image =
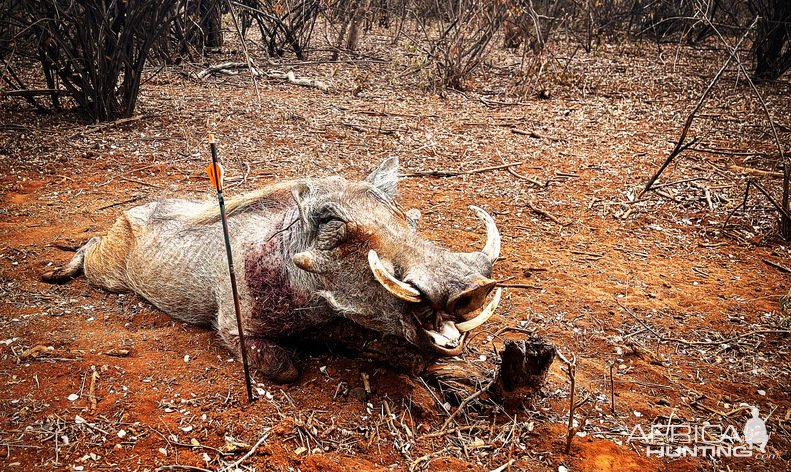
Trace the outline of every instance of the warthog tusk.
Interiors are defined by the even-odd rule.
[[[368,254],[369,265],[376,280],[389,292],[398,298],[410,302],[421,302],[421,295],[419,291],[407,284],[398,280],[386,270],[375,250],[371,249]]]
[[[486,227],[487,235],[487,241],[484,248],[481,252],[494,264],[499,257],[501,246],[501,241],[499,232],[493,219],[486,211],[474,205],[470,205],[469,208],[475,212],[479,219],[483,221]]]
[[[502,289],[498,288],[492,300],[475,318],[456,324],[456,328],[461,332],[466,332],[476,328],[488,320],[492,315],[498,306],[500,301]]]

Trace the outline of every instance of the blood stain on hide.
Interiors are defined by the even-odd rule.
[[[308,296],[299,292],[291,284],[284,263],[280,237],[276,236],[257,247],[253,247],[248,250],[245,260],[245,273],[247,283],[253,302],[248,321],[251,332],[261,336],[281,336],[291,334],[309,327],[315,323],[311,315],[314,310],[304,309],[309,302]]]

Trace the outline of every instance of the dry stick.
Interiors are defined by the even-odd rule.
[[[791,273],[791,269],[788,268],[776,263],[766,259],[762,259],[764,263],[781,271],[787,273]]]
[[[96,209],[92,212],[96,212],[108,209],[114,207],[127,204],[132,203],[146,197],[144,195],[140,195],[120,202],[109,204]]]
[[[714,85],[718,82],[722,75],[733,59],[733,55],[729,54],[727,59],[703,93],[694,109],[688,116],[679,138],[674,149],[657,171],[649,180],[646,186],[638,196],[639,198],[648,191],[676,156],[695,143],[697,140],[696,138],[685,144],[686,137],[696,114],[698,112],[713,89]],[[758,21],[757,17],[745,32],[736,45],[737,50]]]
[[[514,170],[512,167],[508,167],[507,170],[508,172],[516,177],[527,181],[537,186],[542,188],[546,188],[549,182],[543,183],[536,179],[529,176],[523,175]]]
[[[518,283],[497,283],[496,286],[499,287],[509,288],[524,289],[531,289],[542,290],[544,287],[534,285]]]
[[[745,195],[741,203],[732,210],[724,222],[722,228],[726,227],[728,222],[738,209],[745,207],[746,209],[746,204],[749,197],[750,186],[753,186],[761,192],[778,211],[786,219],[791,222],[791,215],[781,205],[777,203],[771,195],[759,184],[755,180],[749,179],[745,188]]]
[[[252,455],[261,444],[265,442],[269,435],[269,430],[267,430],[251,449],[243,456],[235,462],[227,466],[220,469],[222,471],[235,470],[238,465],[239,465]]]
[[[247,48],[245,39],[242,34],[238,22],[234,7],[232,2],[228,2],[228,5],[235,28],[240,40],[247,64],[251,74],[251,79],[254,86],[259,106],[261,102],[261,98],[259,88],[256,79],[255,68],[249,55]]]
[[[572,352],[572,360],[570,361],[558,351],[557,354],[566,365],[567,367],[567,372],[570,382],[570,400],[569,413],[567,425],[567,436],[565,448],[565,454],[569,454],[573,437],[576,435],[578,428],[574,427],[573,422],[574,415],[577,405],[575,402],[575,389],[576,357]]]
[[[469,396],[462,401],[457,408],[448,418],[442,426],[441,431],[444,431],[459,413],[465,409],[468,404],[477,398],[483,393],[489,390],[489,389],[494,383],[494,379],[491,379],[485,386]]]
[[[444,170],[434,171],[420,171],[404,174],[402,174],[402,177],[417,177],[421,176],[440,177],[450,177],[462,175],[469,175],[508,168],[518,166],[526,162],[526,160],[522,160],[522,161],[493,166],[479,168],[466,171],[448,171]]]
[[[614,366],[615,362],[612,362],[609,367],[610,379],[610,391],[611,409],[611,413],[616,414],[614,395],[614,379],[613,374]]]
[[[527,204],[530,209],[534,212],[544,217],[561,226],[565,225],[556,217],[550,213],[545,210],[536,207],[532,201],[528,201]]]
[[[91,376],[91,381],[89,389],[89,398],[91,405],[91,412],[95,411],[97,404],[97,399],[95,393],[96,382],[99,378],[99,373],[94,369]]]

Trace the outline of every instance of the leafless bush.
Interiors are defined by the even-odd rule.
[[[500,28],[506,13],[506,2],[494,1],[463,0],[453,3],[444,3],[452,7],[440,12],[439,17],[436,21],[418,18],[418,25],[424,36],[427,45],[424,50],[426,55],[426,66],[432,65],[437,72],[436,82],[443,86],[454,88],[463,89],[463,83],[481,63],[493,38]]]
[[[178,10],[168,27],[155,41],[150,54],[152,60],[164,63],[179,63],[182,59],[187,58],[192,62],[198,62],[207,50],[219,51],[223,44],[223,37],[221,25],[223,0],[209,0],[187,1],[178,1]]]
[[[791,3],[787,0],[751,0],[747,3],[752,14],[761,18],[755,40],[753,44],[753,51],[755,67],[753,79],[757,82],[763,82],[777,79],[791,67]]]
[[[249,24],[256,23],[261,35],[261,39],[270,56],[283,56],[287,50],[291,50],[299,59],[305,59],[320,8],[320,0],[229,0],[231,5],[239,10],[241,14],[242,29],[246,30]]]
[[[49,89],[53,107],[59,107],[59,94],[64,93],[72,97],[86,114],[96,122],[133,115],[146,59],[154,42],[174,17],[178,0],[131,0],[127,1],[85,0],[26,0],[16,4],[9,13],[15,23],[21,27],[15,38],[13,53],[32,50],[40,64]],[[4,79],[9,82],[7,75],[15,76],[9,65],[3,72]],[[23,82],[16,78],[16,88],[25,89]],[[33,92],[22,90],[31,101]]]

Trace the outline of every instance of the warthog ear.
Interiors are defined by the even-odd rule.
[[[300,216],[304,222],[308,222],[308,214],[305,208],[305,202],[309,197],[311,193],[311,188],[307,183],[303,182],[298,182],[295,186],[291,188],[291,193],[298,208]]]
[[[365,180],[372,185],[391,197],[395,197],[397,190],[399,162],[397,157],[390,157],[381,163],[377,169],[368,176]]]

